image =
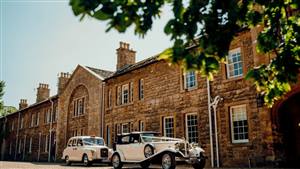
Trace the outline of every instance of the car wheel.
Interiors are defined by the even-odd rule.
[[[122,164],[120,156],[118,154],[114,154],[112,157],[112,165],[114,169],[121,169],[123,164]]]
[[[144,149],[144,156],[147,158],[153,155],[154,153],[154,148],[150,145],[146,145]]]
[[[202,154],[199,160],[198,160],[194,163],[192,165],[194,169],[203,169],[205,166],[206,160],[203,156]]]
[[[150,164],[150,162],[144,162],[140,163],[140,166],[144,169],[145,169],[149,168]]]
[[[86,167],[91,165],[91,162],[89,160],[87,155],[85,153],[82,158],[82,160],[85,167],[86,165]]]
[[[69,160],[69,156],[66,156],[65,158],[65,162],[67,166],[70,166],[71,165],[71,161]]]
[[[176,167],[175,157],[174,154],[170,153],[165,153],[162,157],[162,169],[175,169]]]

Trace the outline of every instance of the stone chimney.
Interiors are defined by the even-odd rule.
[[[40,102],[48,98],[49,98],[50,94],[50,92],[49,85],[47,84],[39,83],[39,87],[37,89],[37,95],[36,102]]]
[[[58,80],[58,88],[57,93],[60,94],[65,87],[71,76],[71,73],[70,75],[67,71],[67,73],[61,72],[59,77]]]
[[[28,105],[28,104],[26,99],[20,99],[19,106],[19,110],[23,109],[29,106]]]
[[[129,44],[124,42],[120,42],[120,46],[117,50],[117,70],[119,70],[123,68],[125,66],[130,65],[135,63],[135,59],[136,51],[131,50]]]

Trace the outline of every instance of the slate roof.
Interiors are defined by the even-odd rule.
[[[106,70],[94,68],[86,66],[86,67],[92,71],[105,79],[111,76],[114,72]]]
[[[118,76],[134,70],[145,66],[153,63],[159,61],[158,59],[159,55],[154,55],[156,56],[153,56],[143,60],[131,65],[128,65],[119,70],[118,70],[112,74],[112,75],[105,79],[106,80],[111,78],[116,77]]]

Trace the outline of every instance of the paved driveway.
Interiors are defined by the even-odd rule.
[[[81,168],[88,169],[80,164],[72,164],[72,166],[65,166],[64,163],[51,163],[43,162],[45,163],[39,162],[18,162],[8,161],[10,162],[4,161],[0,161],[0,169],[19,169],[23,168],[30,169],[77,169]],[[95,164],[92,166],[87,168],[90,169],[112,169],[112,167],[107,165],[101,164]],[[138,165],[124,165],[123,169],[140,169],[142,168]],[[150,169],[159,169],[162,168],[158,165],[151,165]],[[178,169],[193,169],[189,167],[180,166],[175,167]]]

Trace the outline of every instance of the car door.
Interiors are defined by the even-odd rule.
[[[78,138],[77,140],[77,144],[75,152],[76,159],[79,161],[81,161],[83,156],[84,150],[83,142],[81,138]]]
[[[78,161],[77,150],[77,139],[73,139],[72,143],[72,147],[70,159],[73,161]]]
[[[130,138],[130,144],[129,144],[132,151],[129,151],[129,156],[128,158],[132,161],[140,161],[145,159],[144,152],[144,145],[141,141],[140,136],[140,134],[132,134]]]
[[[74,139],[69,139],[68,144],[67,142],[67,146],[64,151],[64,152],[63,156],[64,154],[64,159],[67,155],[71,161],[71,158],[70,157],[73,150],[72,144],[73,140]]]

